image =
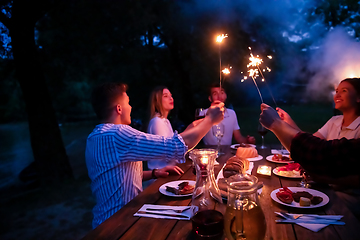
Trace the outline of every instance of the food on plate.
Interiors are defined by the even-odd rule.
[[[310,199],[313,197],[312,194],[309,193],[305,191],[298,191],[300,192],[295,192],[293,193],[293,197],[295,202],[299,202],[301,197],[304,197]]]
[[[277,167],[276,169],[280,175],[288,177],[299,177],[300,175],[301,170],[302,172],[302,167],[297,163],[288,163],[288,164],[282,167]]]
[[[314,196],[310,193],[305,191],[292,192],[291,190],[286,187],[281,188],[276,194],[277,198],[281,201],[285,203],[290,204],[294,201],[299,203],[301,207],[302,206],[305,206],[316,205],[322,202],[323,198],[319,196]]]
[[[246,159],[241,157],[235,156],[233,156],[227,160],[226,164],[223,169],[223,176],[226,178],[239,173],[245,173],[249,168],[249,161]]]
[[[311,204],[316,205],[322,202],[323,200],[323,198],[319,196],[313,196],[311,199]]]
[[[281,154],[274,154],[272,158],[272,160],[277,161],[289,161],[292,160],[288,157]]]
[[[304,197],[300,197],[300,198],[299,202],[300,206],[310,206],[311,204],[311,200],[308,198]]]
[[[170,186],[166,186],[166,191],[173,193],[177,195],[182,195],[191,194],[193,191],[195,187],[194,185],[190,185],[189,182],[185,181],[178,184],[178,187],[176,188]]]
[[[276,194],[277,198],[281,201],[288,204],[291,204],[293,200],[293,197],[292,196],[293,192],[286,187],[285,187],[281,189],[279,189],[279,190]]]
[[[257,152],[256,148],[255,148],[248,144],[243,144],[245,145],[241,145],[237,148],[236,155],[237,157],[248,158],[253,158],[258,156],[258,152]]]

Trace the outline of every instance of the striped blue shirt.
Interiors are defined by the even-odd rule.
[[[188,149],[181,136],[175,132],[174,136],[168,138],[161,136],[143,133],[127,125],[117,124],[98,124],[88,137],[86,146],[85,157],[89,176],[91,180],[91,188],[93,193],[96,198],[96,204],[93,210],[93,229],[112,215],[142,191],[142,177],[143,173],[142,166],[142,161],[149,161],[161,159],[168,162],[175,159],[181,162],[185,162],[184,155]]]

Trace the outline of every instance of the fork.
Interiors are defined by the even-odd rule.
[[[173,211],[177,213],[181,213],[190,209],[191,208],[190,206],[182,209],[169,209],[163,208],[159,209],[151,208],[146,208],[146,210],[151,211]]]
[[[293,219],[295,220],[299,218],[304,216],[305,217],[310,217],[320,219],[338,220],[339,220],[343,217],[342,216],[334,215],[323,215],[305,214],[291,214],[281,211],[280,213],[286,218]]]

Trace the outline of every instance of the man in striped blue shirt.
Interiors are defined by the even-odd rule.
[[[210,108],[205,118],[198,121],[196,125],[180,134],[175,132],[174,136],[168,138],[161,136],[143,133],[129,126],[131,122],[131,107],[129,104],[129,98],[126,92],[127,88],[126,84],[116,83],[106,83],[95,88],[92,94],[92,104],[95,112],[101,123],[95,127],[92,133],[88,136],[85,155],[89,176],[92,182],[91,188],[97,202],[93,210],[94,217],[93,222],[93,229],[112,215],[142,191],[142,180],[147,180],[153,178],[168,176],[170,171],[179,174],[184,173],[178,166],[142,172],[142,161],[149,161],[161,159],[165,161],[178,160],[178,162],[184,162],[184,156],[187,151],[195,146],[210,129],[213,125],[222,121],[224,113],[223,102]]]

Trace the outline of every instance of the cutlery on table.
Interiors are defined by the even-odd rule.
[[[341,225],[345,225],[345,222],[335,220],[319,219],[313,220],[309,220],[295,219],[297,220],[291,219],[283,219],[279,220],[279,219],[274,221],[277,223],[301,223],[318,224],[326,224]]]
[[[290,219],[296,220],[297,219],[301,217],[310,218],[320,219],[335,220],[339,220],[343,217],[340,215],[325,215],[307,214],[290,214],[282,211],[280,212],[274,212],[277,214],[285,218]]]
[[[181,213],[190,209],[192,207],[188,206],[190,207],[187,207],[183,209],[169,209],[163,208],[159,209],[155,208],[146,208],[146,210],[151,211],[173,211],[177,213]]]
[[[175,217],[182,218],[186,218],[188,219],[189,217],[184,215],[174,214],[158,213],[153,212],[141,211],[136,212],[139,214],[150,214],[155,215],[166,216]]]

